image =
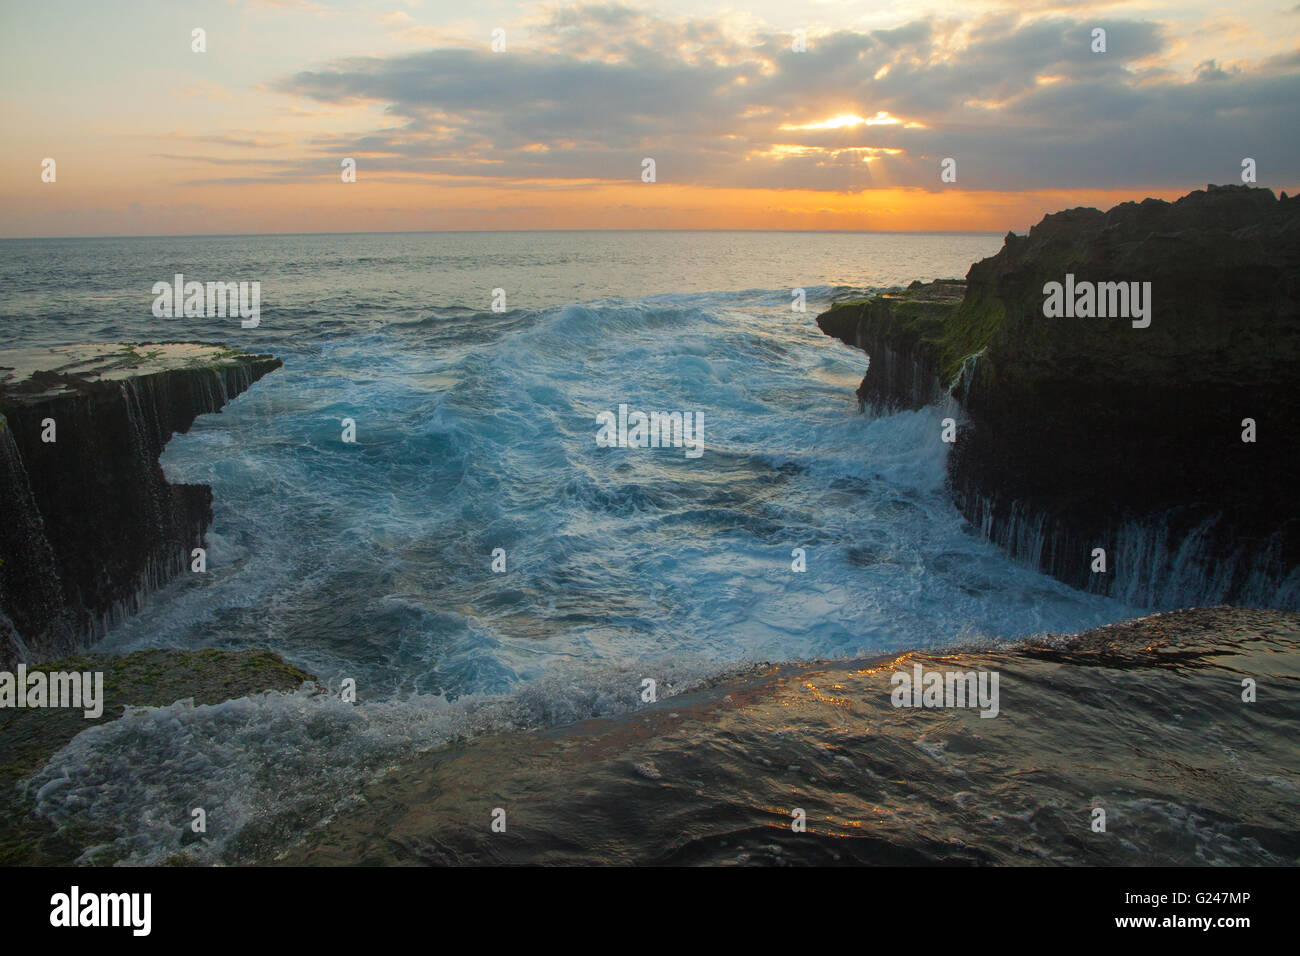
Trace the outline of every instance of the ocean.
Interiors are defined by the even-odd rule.
[[[477,232],[0,241],[0,348],[101,341],[207,341],[279,356],[285,366],[169,444],[161,461],[170,480],[211,484],[215,499],[205,574],[182,575],[95,649],[268,647],[316,675],[336,695],[270,694],[214,706],[149,708],[83,732],[31,785],[37,812],[60,824],[111,823],[112,840],[85,849],[127,862],[160,862],[178,850],[184,829],[154,820],[150,807],[201,802],[218,826],[195,854],[210,861],[241,859],[254,820],[273,845],[342,810],[392,764],[483,732],[510,733],[623,713],[637,706],[647,677],[664,698],[763,662],[831,661],[1088,629],[1142,613],[1118,601],[1077,591],[1009,558],[967,526],[947,495],[939,408],[875,417],[860,414],[853,392],[869,364],[865,354],[820,333],[814,317],[832,303],[912,281],[956,276],[1001,246],[1001,235],[694,232]],[[196,281],[260,282],[261,324],[246,330],[236,317],[155,318],[151,288],[178,273]],[[601,447],[596,416],[620,408],[694,415],[704,447],[698,458],[678,448]],[[342,687],[356,686],[356,706],[336,699]],[[792,310],[793,290],[803,289],[807,311]]]

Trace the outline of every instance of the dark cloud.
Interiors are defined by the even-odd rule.
[[[436,173],[506,180],[537,178],[639,180],[643,156],[656,158],[659,182],[852,190],[873,185],[915,185],[937,189],[940,158],[958,159],[958,184],[966,189],[1010,189],[1139,186],[1172,188],[1234,178],[1244,155],[1259,159],[1262,179],[1300,179],[1300,54],[1275,57],[1248,71],[1206,60],[1189,79],[1157,70],[1148,63],[1171,43],[1158,24],[1122,20],[1022,19],[1016,14],[990,16],[968,28],[939,20],[918,20],[893,29],[811,37],[808,52],[793,52],[788,33],[738,38],[714,21],[670,21],[638,9],[605,5],[560,8],[525,44],[513,40],[508,53],[444,48],[401,56],[353,58],[282,78],[277,90],[325,103],[382,103],[390,122],[360,138],[323,137],[314,145],[325,156],[355,156],[363,169],[393,173]],[[873,118],[885,112],[900,124],[794,130],[844,113]],[[291,175],[325,175],[329,164],[312,158],[286,171]],[[1106,29],[1106,53],[1092,53],[1092,30]]]

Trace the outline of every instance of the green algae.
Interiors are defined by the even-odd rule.
[[[965,286],[961,280],[938,280],[931,283],[914,283],[906,289],[889,291],[869,299],[837,303],[819,318],[819,324],[830,334],[849,339],[887,341],[895,348],[916,351],[922,361],[935,369],[942,383],[947,384],[956,378],[967,358],[985,349],[1003,325],[1007,313],[1000,299],[982,295],[960,295]]]

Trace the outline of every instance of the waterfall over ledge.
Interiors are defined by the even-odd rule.
[[[857,394],[864,410],[877,415],[946,401],[959,425],[947,462],[949,491],[971,527],[1018,559],[1078,588],[1158,610],[1226,603],[1300,609],[1300,446],[1293,434],[1300,417],[1300,198],[1244,186],[1209,187],[1170,203],[1153,199],[1122,204],[1106,212],[1081,207],[1047,216],[1025,236],[1008,234],[1001,252],[972,266],[965,279],[921,283],[864,301],[839,303],[816,320],[823,331],[869,353],[871,362]],[[1063,317],[1044,314],[1046,285],[1084,283],[1140,283],[1149,289],[1147,324],[1126,317]]]
[[[187,432],[199,414],[216,412],[266,374],[282,366],[280,359],[199,343],[79,345],[0,351],[0,666],[56,659],[94,643],[117,621],[138,609],[148,594],[188,566],[192,548],[201,546],[212,517],[212,493],[209,485],[168,483],[158,459],[172,434]]]

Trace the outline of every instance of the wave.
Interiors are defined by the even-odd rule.
[[[1073,636],[1046,636],[1009,643],[984,640],[850,662],[732,668],[720,674],[706,661],[632,669],[571,662],[507,694],[451,700],[422,696],[348,704],[308,687],[212,705],[130,709],[121,719],[86,730],[24,785],[37,813],[80,847],[82,863],[399,863],[496,862],[1135,864],[1227,865],[1292,864],[1299,852],[1291,740],[1300,716],[1294,673],[1300,654],[1300,614],[1221,608],[1155,615]],[[975,709],[897,709],[890,675],[916,667],[1001,674],[997,719],[983,720]],[[512,841],[491,834],[488,817],[497,806],[507,811]],[[1242,703],[1243,675],[1261,681],[1260,703]],[[206,813],[207,833],[195,835],[188,826],[197,807]],[[642,680],[656,676],[658,701],[642,699]],[[806,815],[805,833],[789,826],[796,810]]]
[[[661,698],[769,660],[841,659],[963,640],[1082,630],[1132,613],[1120,602],[1075,591],[1016,563],[968,532],[944,489],[945,449],[935,408],[873,420],[858,414],[853,393],[867,360],[791,310],[788,289],[750,293],[660,296],[500,313],[457,310],[283,338],[284,369],[169,444],[162,460],[170,480],[211,484],[215,501],[206,575],[187,575],[110,633],[99,649],[268,647],[319,676],[325,686],[356,680],[360,703],[354,708],[324,694],[271,694],[214,705],[141,709],[82,733],[27,784],[37,813],[71,832],[90,832],[83,861],[153,863],[179,855],[207,862],[244,860],[336,815],[385,769],[459,740],[626,713],[639,706],[640,678],[655,676]],[[706,454],[689,460],[677,449],[597,448],[595,415],[623,403],[642,410],[690,411],[701,417]],[[208,837],[190,835],[187,815],[196,805],[208,811]],[[356,444],[341,441],[344,418],[356,423]],[[491,570],[497,548],[505,550],[505,573]]]
[[[628,713],[642,706],[642,672],[624,667],[595,667],[574,662],[505,694],[475,696],[453,701],[431,694],[345,704],[334,689],[307,684],[295,693],[270,692],[206,706],[186,699],[164,707],[128,707],[120,718],[84,730],[22,786],[37,816],[52,822],[59,834],[83,846],[77,864],[235,863],[265,853],[268,847],[288,848],[328,823],[394,766],[428,751],[487,735],[520,732]],[[707,665],[662,661],[653,670],[658,698],[668,698],[706,684]],[[191,828],[194,810],[203,810],[207,832],[197,835]]]
[[[724,664],[756,657],[792,659],[920,646],[974,631],[1013,637],[1046,629],[1072,631],[1125,616],[1124,604],[1073,591],[1017,564],[968,534],[943,488],[946,449],[932,408],[874,420],[857,414],[852,392],[866,359],[789,312],[788,293],[754,292],[771,307],[742,307],[728,294],[676,295],[394,325],[291,348],[283,370],[169,446],[162,461],[172,480],[211,483],[217,504],[206,575],[189,577],[108,638],[110,651],[159,646],[270,647],[331,681],[351,676],[369,685],[459,696],[502,692],[545,671],[546,663],[587,655],[603,664],[634,661],[665,650],[700,652]],[[595,415],[623,403],[645,410],[691,411],[700,416],[706,454],[694,461],[674,449],[597,448]],[[357,444],[340,441],[345,417],[356,421]],[[506,574],[490,571],[496,548],[506,550]],[[793,569],[800,548],[808,570]]]

